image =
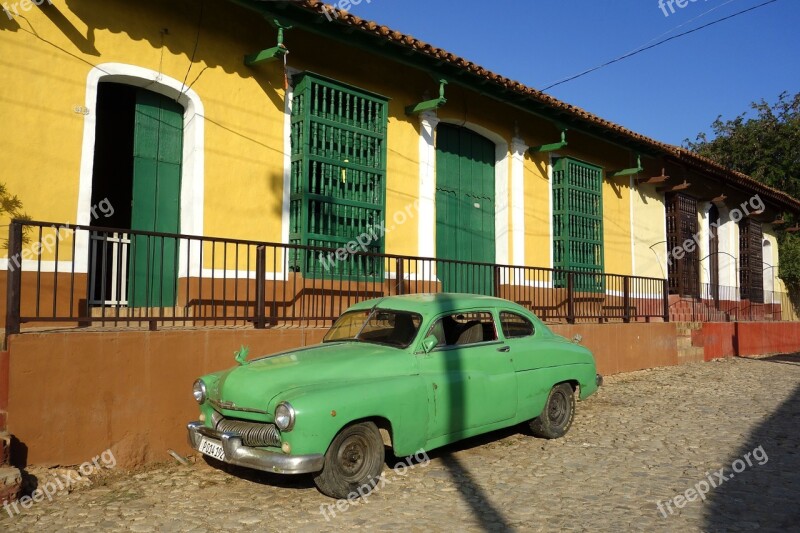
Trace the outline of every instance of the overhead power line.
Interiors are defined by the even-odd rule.
[[[579,78],[613,64],[659,46],[673,40],[696,32],[722,22],[755,10],[776,2],[779,0],[769,0],[758,5],[735,13],[695,28],[667,38],[657,42],[651,45],[640,48],[597,66],[547,86],[541,91],[546,91],[557,86]]]

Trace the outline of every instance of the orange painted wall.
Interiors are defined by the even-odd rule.
[[[77,464],[110,447],[123,467],[168,460],[167,449],[188,453],[184,425],[198,414],[190,392],[192,382],[198,375],[232,366],[234,352],[243,344],[250,346],[254,356],[319,342],[326,330],[291,328],[256,330],[247,328],[207,329],[146,332],[69,332],[27,333],[10,337],[8,364],[8,429],[24,445],[13,453],[29,464]],[[584,345],[594,352],[600,373],[605,375],[679,364],[676,323],[636,323],[632,324],[598,324],[554,325],[553,331],[568,338],[580,333]],[[712,352],[730,356],[737,342],[741,355],[800,352],[800,323],[741,323],[737,324],[704,324],[702,331],[706,359]],[[0,352],[0,403],[3,399],[3,356]]]
[[[581,344],[592,350],[596,360],[599,374],[609,375],[657,367],[678,365],[678,356],[675,323],[596,324],[556,325],[550,327],[557,333],[571,340],[577,333],[582,336]]]
[[[79,464],[110,447],[121,464],[128,467],[168,459],[167,448],[187,454],[185,424],[197,418],[197,407],[191,395],[191,387],[195,378],[205,373],[233,366],[233,353],[243,344],[250,346],[252,356],[320,342],[324,329],[297,329],[275,330],[233,329],[207,329],[148,332],[102,332],[28,333],[10,337],[10,378],[8,430],[25,446],[13,451],[15,458],[29,464]]]

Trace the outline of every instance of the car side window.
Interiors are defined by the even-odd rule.
[[[461,346],[497,340],[497,333],[491,313],[487,312],[472,312],[468,313],[458,313],[446,316],[438,320],[432,327],[428,335],[434,335],[439,340],[437,347]]]
[[[518,338],[532,336],[535,332],[534,327],[530,320],[519,314],[504,311],[500,313],[500,321],[504,336],[508,339]]]

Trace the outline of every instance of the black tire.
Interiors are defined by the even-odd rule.
[[[384,444],[377,426],[370,421],[349,426],[340,431],[333,440],[326,453],[324,466],[321,472],[315,475],[314,480],[317,487],[324,495],[339,499],[352,498],[354,493],[360,497],[370,492],[377,482],[383,469],[385,457]]]
[[[540,416],[530,421],[529,426],[534,435],[541,438],[550,439],[560,438],[567,433],[573,422],[575,413],[575,392],[569,384],[563,383],[552,387],[543,411]]]

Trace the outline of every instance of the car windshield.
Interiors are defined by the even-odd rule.
[[[351,311],[344,314],[336,321],[324,338],[322,342],[357,341],[373,343],[405,348],[410,345],[416,336],[422,320],[420,315],[408,312],[378,309],[363,311]]]

